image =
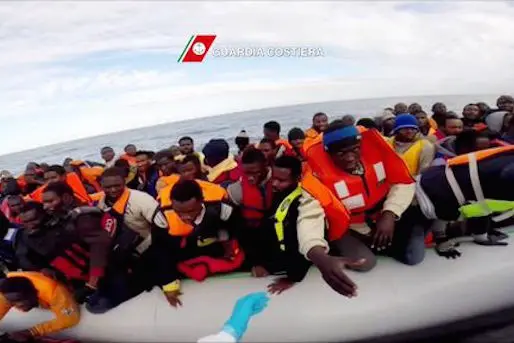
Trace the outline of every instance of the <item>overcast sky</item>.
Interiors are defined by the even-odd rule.
[[[514,6],[506,2],[364,2],[210,2],[62,2],[0,2],[0,117],[2,121],[0,154],[115,131],[190,118],[256,108],[307,102],[402,95],[512,93],[514,58]],[[218,35],[213,46],[322,46],[325,52],[325,58],[251,59],[225,59],[208,56],[202,64],[178,64],[177,59],[191,35],[198,33]]]

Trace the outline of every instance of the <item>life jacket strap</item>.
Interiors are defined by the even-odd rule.
[[[275,230],[280,246],[281,250],[285,251],[284,232],[284,221],[288,213],[289,209],[291,205],[296,199],[300,197],[302,193],[302,189],[299,184],[298,187],[292,192],[281,202],[276,211],[274,216],[275,218]]]
[[[466,201],[465,197],[457,180],[456,179],[452,169],[448,164],[446,164],[445,169],[445,175],[448,182],[460,206],[461,206],[465,205]]]

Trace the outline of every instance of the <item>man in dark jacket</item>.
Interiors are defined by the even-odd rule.
[[[181,304],[180,295],[181,295],[179,279],[185,276],[200,282],[210,275],[234,271],[243,265],[244,256],[233,237],[232,233],[235,228],[241,227],[241,216],[235,208],[219,200],[208,201],[209,195],[203,193],[199,184],[193,180],[181,180],[172,188],[171,195],[173,209],[165,212],[170,227],[169,231],[156,227],[152,232],[152,247],[155,252],[157,268],[157,283],[161,286],[168,301],[174,307]]]
[[[105,270],[111,243],[111,239],[107,231],[103,229],[104,212],[96,208],[84,206],[77,208],[72,190],[66,183],[58,182],[48,185],[43,194],[43,211],[40,206],[29,202],[22,211],[22,221],[25,228],[17,245],[16,251],[19,258],[21,268],[29,270],[44,270],[68,281],[75,287],[77,300],[84,301],[87,295],[94,293]]]
[[[268,216],[262,228],[266,237],[266,246],[261,246],[260,250],[264,257],[263,266],[272,274],[286,273],[284,277],[278,279],[268,286],[271,293],[280,293],[288,289],[298,282],[303,280],[311,264],[299,251],[298,235],[297,230],[298,209],[302,193],[302,189],[299,183],[302,175],[302,165],[300,160],[295,157],[283,156],[276,160],[272,170],[273,202]]]

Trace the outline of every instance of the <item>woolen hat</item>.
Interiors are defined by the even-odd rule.
[[[395,125],[393,131],[395,133],[399,130],[401,129],[408,128],[419,130],[419,126],[416,117],[411,114],[407,113],[404,113],[397,116],[396,115]]]

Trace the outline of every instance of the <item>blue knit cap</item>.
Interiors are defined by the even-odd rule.
[[[397,116],[396,115],[394,130],[393,128],[393,133],[396,133],[398,130],[406,128],[412,128],[418,130],[419,130],[418,122],[417,121],[416,117],[408,113],[404,113]]]

